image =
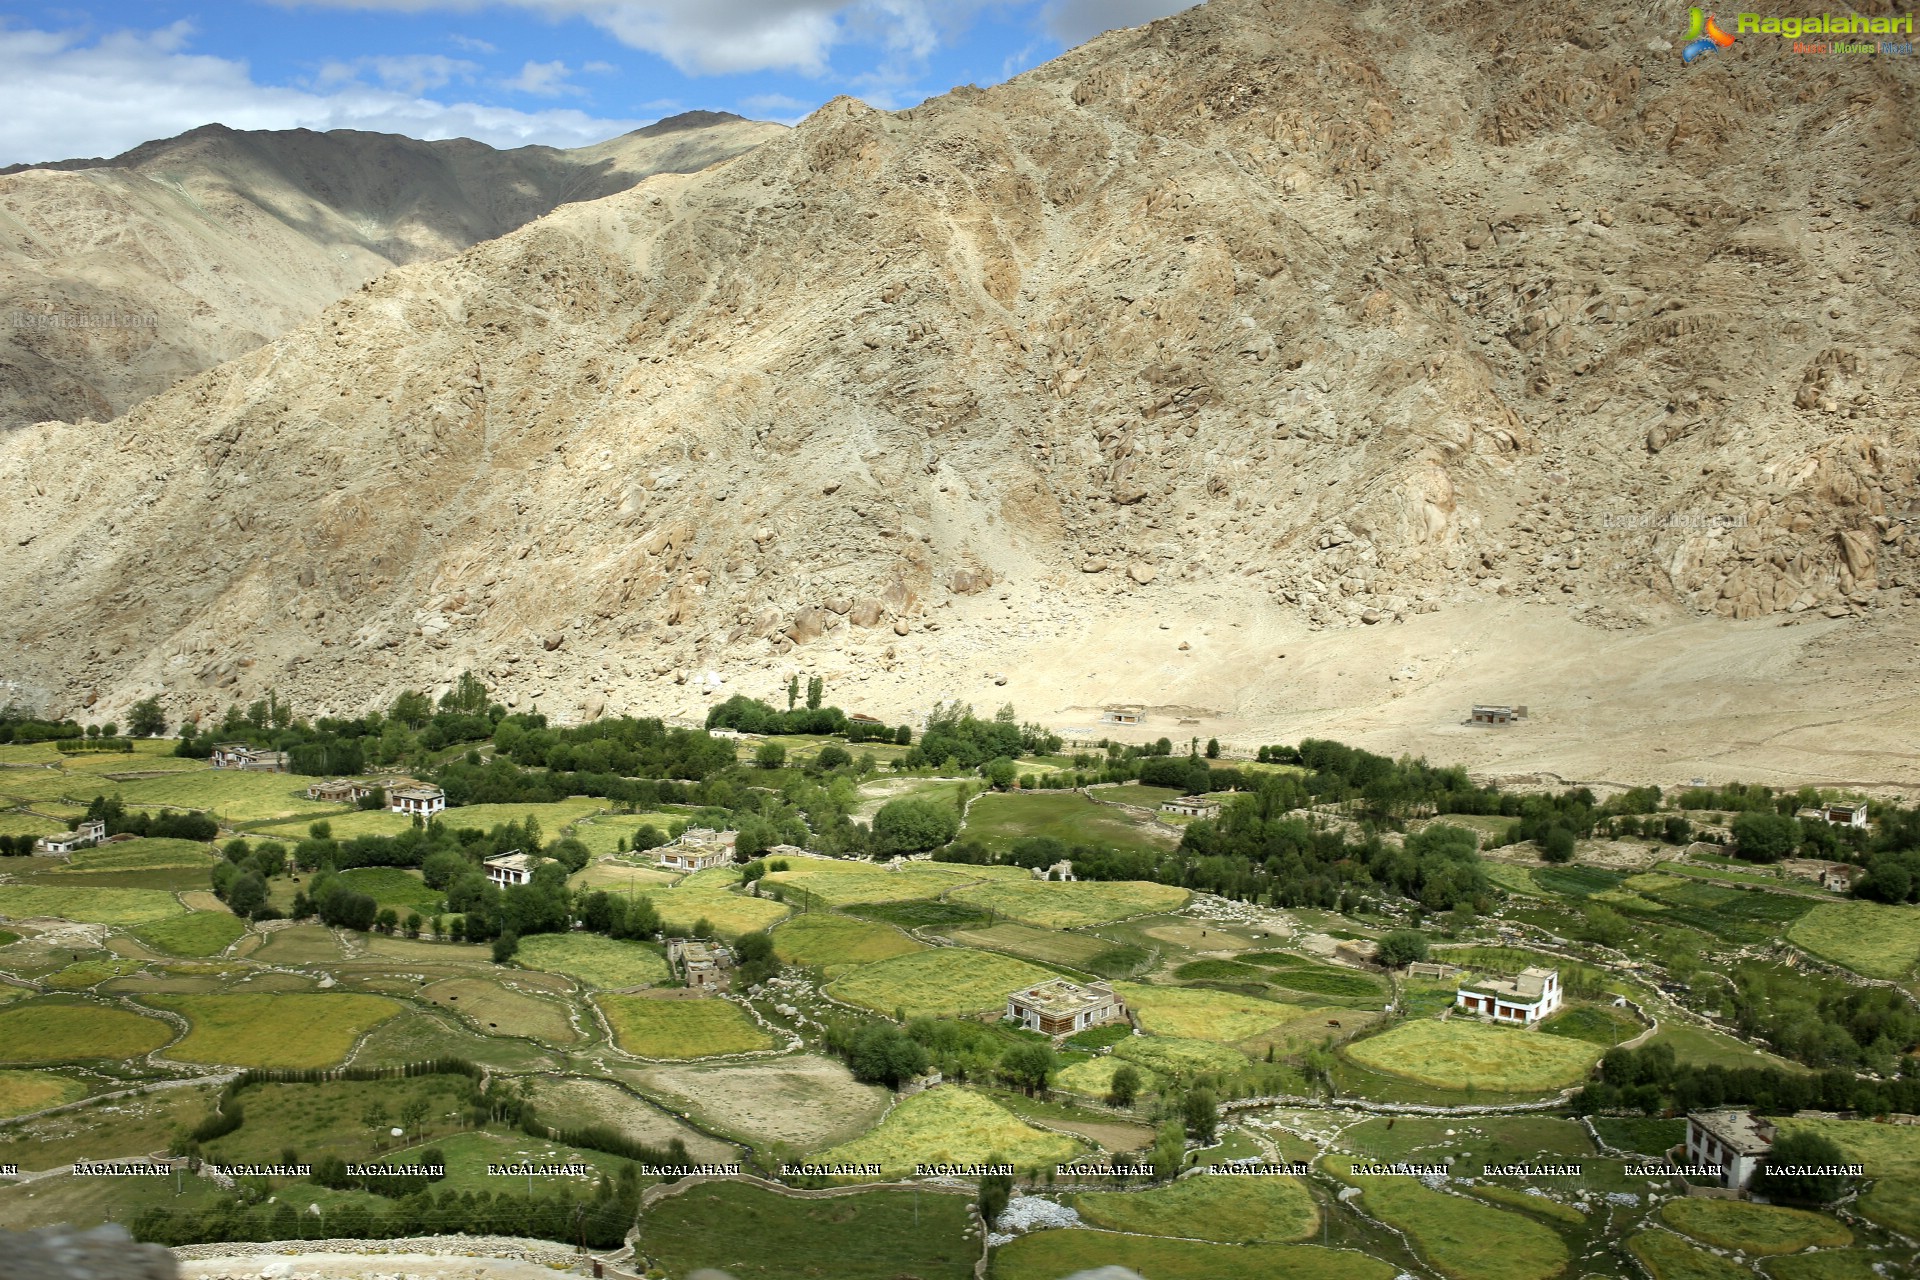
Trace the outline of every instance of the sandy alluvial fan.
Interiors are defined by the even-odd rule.
[[[663,700],[691,673],[792,664],[795,647],[923,673],[1010,667],[1028,649],[994,602],[1009,590],[1044,618],[1270,616],[1304,628],[1360,628],[1522,596],[1571,607],[1593,630],[1659,618],[1865,615],[1878,627],[1911,596],[1917,401],[1914,69],[1903,59],[1793,58],[1759,37],[1683,69],[1667,6],[1458,3],[1382,5],[1220,0],[1148,27],[1111,33],[991,91],[966,88],[895,115],[836,99],[793,130],[717,168],[569,206],[450,260],[395,269],[269,345],[182,383],[111,424],[39,425],[0,442],[4,678],[62,710],[165,689],[181,711],[280,690],[339,710],[475,666],[517,702],[566,716]]]

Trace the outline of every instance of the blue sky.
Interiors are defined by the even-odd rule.
[[[498,146],[587,144],[692,108],[793,122],[836,94],[851,94],[885,110],[906,107],[963,83],[990,85],[1039,64],[1102,30],[1142,23],[1185,7],[1181,0],[363,0],[242,0],[226,3],[119,0],[111,3],[11,4],[0,18],[0,76],[6,109],[0,112],[0,164],[112,154],[213,121],[239,128],[366,128],[430,138],[469,136]]]

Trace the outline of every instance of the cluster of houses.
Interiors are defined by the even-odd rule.
[[[726,986],[728,972],[734,967],[735,958],[730,949],[716,942],[674,938],[667,941],[667,957],[669,968],[689,989],[703,993],[717,992]]]
[[[281,773],[289,772],[289,758],[286,752],[257,749],[245,743],[230,742],[215,745],[209,758],[212,768]]]
[[[314,783],[307,788],[305,793],[309,799],[356,804],[377,791],[385,794],[387,811],[428,820],[446,810],[446,797],[443,788],[406,778],[372,779],[343,779]]]

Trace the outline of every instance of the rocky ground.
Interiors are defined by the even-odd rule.
[[[1151,732],[1259,742],[1316,732],[1511,774],[1669,781],[1700,775],[1911,783],[1916,434],[1914,69],[1906,59],[1799,58],[1759,38],[1683,69],[1664,5],[1419,3],[1359,9],[1317,0],[1217,0],[1149,27],[1110,33],[1022,77],[887,115],[843,99],[727,165],[568,207],[446,262],[396,269],[265,348],[184,382],[112,424],[44,425],[0,439],[2,686],[22,704],[104,719],[154,691],[180,716],[278,691],[306,709],[354,710],[479,670],[509,705],[573,719],[623,711],[696,715],[713,696],[774,692],[792,669],[825,675],[836,702],[895,718],[949,696],[1088,727],[1105,700],[1152,704]],[[1535,715],[1496,737],[1460,726],[1472,701],[1528,702]]]

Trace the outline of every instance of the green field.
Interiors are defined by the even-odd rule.
[[[1884,1280],[1882,1273],[1873,1269],[1873,1257],[1863,1252],[1825,1252],[1777,1258],[1769,1261],[1766,1269],[1772,1280]]]
[[[545,838],[549,841],[562,835],[562,829],[581,819],[604,810],[609,803],[603,799],[578,796],[555,802],[537,803],[483,804],[449,808],[437,820],[452,830],[473,829],[485,831],[514,822],[523,822],[530,817],[536,819]]]
[[[993,1101],[960,1086],[941,1086],[901,1100],[875,1130],[817,1156],[818,1163],[879,1163],[888,1175],[911,1174],[918,1164],[979,1163],[994,1158],[1024,1167],[1070,1161],[1085,1150],[1079,1140],[1032,1127]]]
[[[63,874],[171,868],[189,868],[210,870],[216,860],[210,846],[192,841],[166,838],[142,838],[80,850],[74,853]]]
[[[1862,1164],[1872,1184],[1856,1205],[1866,1217],[1908,1235],[1920,1235],[1920,1126],[1881,1124],[1858,1121],[1799,1118],[1778,1121],[1782,1133],[1815,1132],[1837,1143],[1849,1162]]]
[[[142,967],[141,962],[135,960],[98,958],[81,961],[68,966],[43,980],[47,986],[56,990],[75,991],[90,989],[104,982],[133,973]]]
[[[9,1118],[78,1100],[86,1095],[87,1088],[78,1081],[39,1071],[0,1070],[0,1119]]]
[[[295,966],[332,964],[345,958],[338,940],[330,929],[317,924],[301,924],[277,930],[269,934],[253,958],[265,963]]]
[[[1191,1040],[1160,1037],[1130,1037],[1117,1044],[1112,1051],[1115,1056],[1134,1063],[1157,1076],[1183,1081],[1200,1074],[1229,1073],[1245,1069],[1249,1064],[1247,1057],[1236,1050],[1203,1040]]]
[[[1853,1234],[1831,1216],[1787,1208],[1759,1205],[1741,1201],[1687,1198],[1668,1201],[1660,1211],[1664,1223],[1700,1242],[1716,1248],[1763,1256],[1796,1252],[1809,1247],[1840,1248],[1853,1244]]]
[[[186,910],[171,893],[154,890],[9,884],[0,886],[0,915],[16,919],[50,916],[78,922],[117,925],[143,925],[180,914]]]
[[[571,834],[584,844],[594,856],[601,857],[615,853],[623,842],[630,845],[635,832],[642,827],[650,827],[665,835],[673,821],[683,820],[681,815],[657,812],[643,814],[623,815],[604,815],[580,821]]]
[[[794,859],[789,870],[768,875],[766,883],[796,885],[830,906],[901,901],[938,897],[946,891],[994,876],[1011,879],[1010,872],[1024,879],[1027,873],[1019,868],[985,868],[956,864],[910,861],[896,867],[856,860]]]
[[[663,999],[617,995],[601,995],[594,998],[612,1030],[617,1047],[639,1057],[662,1059],[685,1059],[750,1052],[775,1047],[771,1037],[738,1006],[721,998]]]
[[[166,1044],[176,1033],[165,1021],[99,1005],[35,1000],[0,1008],[0,1062],[23,1063],[94,1059],[124,1059],[144,1056]]]
[[[23,835],[39,836],[59,833],[67,829],[64,823],[34,814],[19,812],[0,812],[0,835],[14,836]],[[5,775],[0,773],[0,788],[4,787]]]
[[[1702,1066],[1718,1065],[1729,1067],[1769,1067],[1787,1071],[1805,1071],[1804,1066],[1774,1056],[1716,1030],[1667,1019],[1647,1043],[1671,1045],[1678,1063]]]
[[[980,1247],[967,1232],[971,1221],[967,1196],[892,1190],[862,1192],[825,1199],[793,1199],[744,1183],[707,1183],[657,1201],[645,1216],[639,1248],[662,1262],[671,1276],[685,1276],[710,1268],[741,1280],[968,1280]]]
[[[1002,923],[993,926],[951,929],[946,935],[962,945],[1003,952],[1037,961],[1099,972],[1103,961],[1108,958],[1124,958],[1123,953],[1136,954],[1143,961],[1146,953],[1138,948],[1126,949],[1099,936],[1046,929],[1014,923]]]
[[[1687,1245],[1681,1238],[1667,1232],[1650,1230],[1639,1233],[1627,1241],[1628,1247],[1637,1259],[1649,1269],[1657,1280],[1752,1280],[1753,1272],[1747,1268]]]
[[[1473,1200],[1430,1189],[1416,1179],[1397,1177],[1365,1177],[1353,1175],[1344,1161],[1328,1161],[1330,1170],[1363,1190],[1359,1206],[1369,1214],[1405,1232],[1428,1262],[1450,1280],[1542,1280],[1559,1275],[1571,1259],[1566,1245],[1554,1230],[1532,1219]]]
[[[171,954],[193,957],[207,957],[217,955],[247,933],[247,922],[227,912],[194,911],[142,926],[134,931],[134,936],[146,945]]]
[[[552,1044],[571,1045],[582,1039],[582,1033],[576,1028],[562,1003],[510,987],[492,976],[450,978],[419,989],[420,999],[458,1014],[478,1030],[488,1034],[525,1037]]]
[[[417,912],[428,919],[443,910],[444,902],[441,894],[425,885],[419,875],[400,868],[378,867],[351,869],[339,874],[337,882],[355,891],[373,897],[381,907],[393,907],[403,920],[409,912]]]
[[[1909,906],[1887,905],[1856,900],[1818,904],[1789,928],[1787,938],[1813,953],[1843,965],[1867,977],[1899,981],[1911,975],[1920,956],[1920,911]]]
[[[1069,791],[995,794],[982,795],[970,807],[961,836],[995,849],[1005,849],[1022,837],[1043,836],[1054,838],[1067,845],[1103,846],[1153,853],[1171,848],[1171,841],[1149,824],[1130,818],[1125,812]]]
[[[1183,988],[1130,983],[1115,983],[1114,990],[1139,1019],[1144,1030],[1158,1036],[1229,1043],[1248,1040],[1285,1023],[1299,1019],[1305,1011],[1299,1007],[1254,997],[1202,988]]]
[[[1071,1064],[1060,1071],[1054,1081],[1057,1088],[1095,1099],[1104,1099],[1110,1089],[1113,1075],[1127,1060],[1115,1054],[1099,1056]],[[1149,1092],[1159,1089],[1159,1079],[1154,1073],[1135,1064],[1142,1078],[1141,1092]],[[1243,1065],[1243,1060],[1233,1065]]]
[[[305,1083],[261,1083],[248,1086],[237,1095],[245,1120],[239,1129],[208,1144],[207,1156],[216,1161],[238,1163],[275,1162],[286,1147],[297,1149],[303,1161],[329,1154],[357,1160],[372,1156],[376,1140],[384,1142],[387,1134],[362,1120],[370,1104],[380,1103],[392,1118],[411,1101],[421,1100],[429,1106],[424,1132],[430,1136],[445,1135],[457,1122],[449,1117],[461,1109],[469,1084],[463,1075],[437,1074],[398,1079],[357,1081],[339,1080]]]
[[[703,918],[719,933],[729,937],[769,928],[789,914],[789,907],[768,897],[756,897],[730,891],[738,882],[738,873],[730,868],[718,867],[688,875],[672,888],[646,891],[668,927],[691,929]]]
[[[776,928],[772,935],[778,957],[788,964],[828,967],[830,974],[849,967],[888,959],[926,949],[925,945],[886,925],[826,912],[815,912],[793,918]]]
[[[1319,1213],[1303,1182],[1291,1177],[1219,1177],[1195,1176],[1160,1189],[1136,1192],[1101,1192],[1076,1195],[1070,1202],[1091,1226],[1136,1234],[1198,1238],[1226,1243],[1291,1242],[1307,1239],[1319,1227]]]
[[[333,839],[346,840],[365,835],[394,836],[411,829],[412,817],[387,810],[346,810],[335,807],[332,812],[317,814],[310,813],[293,819],[269,823],[248,824],[248,836],[256,838],[279,840],[290,844],[306,838],[309,825],[318,818],[328,822]]]
[[[1358,1252],[1307,1245],[1267,1245],[1239,1246],[1081,1230],[1046,1230],[1025,1235],[994,1252],[989,1280],[1052,1280],[1109,1265],[1125,1267],[1151,1280],[1393,1280],[1397,1270],[1390,1264]]]
[[[1108,923],[1125,917],[1170,911],[1184,905],[1190,894],[1181,888],[1139,881],[1090,882],[1050,882],[1027,879],[1011,879],[957,889],[950,896],[956,901],[993,911],[1007,918],[1048,929],[1067,929]]]
[[[858,968],[831,982],[826,992],[834,998],[888,1014],[899,1008],[909,1016],[963,1014],[1003,1009],[1010,992],[1056,977],[1052,972],[1004,955],[956,947],[943,947],[917,952]]]
[[[1608,1048],[1638,1034],[1645,1028],[1626,1011],[1603,1006],[1576,1005],[1567,1008],[1542,1023],[1539,1029],[1540,1033],[1584,1041]]]
[[[523,939],[515,959],[527,967],[565,974],[597,989],[618,989],[665,982],[670,978],[666,962],[659,953],[639,943],[584,933],[536,935]]]
[[[191,1025],[187,1035],[167,1056],[182,1060],[248,1067],[305,1068],[333,1066],[340,1062],[362,1034],[400,1011],[403,1006],[385,997],[359,994],[282,993],[227,995],[158,995],[147,997],[148,1004],[183,1015]]]
[[[307,815],[319,817],[344,811],[339,806],[307,799],[304,792],[309,780],[291,775],[206,769],[124,782],[82,780],[90,785],[69,789],[87,799],[94,793],[118,794],[127,805],[210,811],[227,823],[256,823]]]
[[[1442,1088],[1463,1089],[1469,1086],[1501,1093],[1541,1093],[1579,1083],[1600,1055],[1598,1047],[1583,1041],[1457,1020],[1423,1019],[1405,1022],[1381,1034],[1349,1044],[1342,1052],[1365,1068]]]

